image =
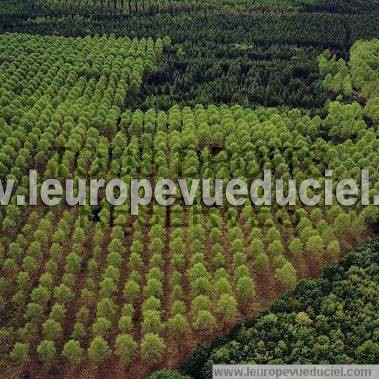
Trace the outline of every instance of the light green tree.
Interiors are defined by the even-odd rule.
[[[78,365],[82,363],[83,357],[83,350],[81,346],[79,341],[71,339],[64,344],[63,351],[63,355],[70,363],[74,365]]]
[[[91,361],[92,362],[96,365],[101,365],[106,359],[110,357],[111,353],[111,351],[107,343],[102,336],[96,336],[91,342],[89,347],[88,350],[88,355]]]
[[[133,356],[138,346],[131,335],[122,333],[124,334],[119,334],[116,339],[114,348],[115,354],[119,356],[123,362],[127,364],[131,362],[133,358]]]
[[[140,347],[142,357],[144,361],[152,365],[161,359],[166,349],[166,345],[163,339],[160,335],[152,333],[148,333],[143,336]]]
[[[51,364],[56,355],[56,348],[54,342],[50,340],[44,340],[38,345],[37,350],[38,356],[41,361],[46,365],[47,365]]]

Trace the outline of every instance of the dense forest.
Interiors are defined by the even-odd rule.
[[[170,14],[199,12],[208,13],[223,11],[238,13],[248,13],[257,11],[264,12],[295,12],[299,11],[318,12],[325,11],[335,13],[344,13],[377,11],[379,7],[377,0],[262,0],[190,0],[75,0],[16,0],[10,1],[2,0],[2,13],[10,15],[32,15],[56,16],[76,14],[87,16],[109,16],[126,15],[130,16],[143,15],[153,15],[159,13],[170,13]]]

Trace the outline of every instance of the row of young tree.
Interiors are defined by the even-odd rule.
[[[365,229],[362,217],[353,211],[346,213],[339,206],[328,211],[298,209],[294,215],[278,208],[275,214],[269,208],[257,210],[248,205],[240,212],[233,208],[219,211],[213,210],[208,216],[196,207],[187,216],[180,207],[172,210],[169,220],[164,208],[154,207],[151,217],[147,209],[141,209],[141,216],[135,220],[130,216],[128,206],[112,208],[103,201],[98,222],[94,225],[87,216],[66,213],[48,214],[38,223],[42,215],[38,212],[30,215],[30,222],[22,226],[21,233],[10,240],[3,238],[2,291],[5,308],[14,309],[19,321],[9,318],[9,325],[24,324],[19,330],[3,329],[8,345],[13,347],[9,354],[16,364],[27,364],[28,360],[38,359],[48,367],[62,359],[79,366],[87,355],[93,365],[102,365],[113,353],[127,363],[133,362],[139,352],[146,363],[159,362],[167,349],[178,344],[184,334],[192,333],[197,340],[243,318],[245,312],[260,300],[254,297],[262,284],[257,277],[260,273],[283,289],[291,289],[310,263],[320,267],[327,261],[338,258],[352,234],[358,239]],[[120,131],[95,129],[80,115],[82,124],[72,128],[67,139],[68,143],[47,162],[45,175],[74,172],[74,177],[120,176],[125,179],[140,174],[158,178],[170,172],[189,176],[201,173],[208,176],[207,165],[227,174],[235,160],[246,156],[252,143],[254,152],[267,145],[256,158],[257,169],[270,161],[279,163],[281,153],[289,157],[289,143],[299,143],[305,170],[321,151],[316,146],[308,161],[305,147],[317,139],[317,129],[312,131],[312,120],[296,111],[282,117],[274,110],[253,111],[239,107],[198,107],[194,110],[174,108],[167,114],[152,110],[146,113],[128,111],[121,116]],[[353,150],[365,148],[368,161],[375,152],[375,140],[370,131],[363,131],[358,146],[348,142],[341,144],[339,152],[326,151],[323,159],[330,156],[333,162],[345,162],[347,157],[359,158]],[[209,127],[219,132],[215,146],[226,148],[214,155],[210,152],[212,134]],[[69,329],[67,309],[75,310],[75,324]],[[200,138],[205,147],[199,157]],[[168,223],[175,228],[166,231]],[[187,162],[182,167],[177,163],[182,161]],[[323,149],[330,149],[325,141]],[[115,136],[110,140],[103,135]]]
[[[263,169],[273,169],[274,179],[283,178],[287,191],[288,179],[295,178],[299,182],[309,177],[322,179],[326,169],[332,169],[334,180],[353,178],[359,182],[362,168],[368,170],[374,183],[377,175],[376,154],[377,139],[373,130],[366,125],[362,117],[362,110],[358,104],[346,105],[335,102],[330,104],[327,117],[323,120],[319,117],[301,116],[300,111],[292,111],[281,116],[275,109],[254,111],[240,107],[197,107],[193,110],[186,108],[181,111],[179,107],[172,108],[168,114],[151,110],[144,114],[140,111],[127,111],[121,117],[119,125],[120,109],[116,108],[105,117],[105,125],[99,118],[93,105],[84,107],[80,112],[76,107],[65,115],[55,114],[51,109],[43,112],[45,118],[54,117],[54,121],[48,120],[40,123],[40,127],[50,125],[43,133],[35,130],[28,135],[23,147],[16,137],[21,133],[18,127],[12,137],[7,136],[8,124],[1,135],[4,139],[1,157],[6,175],[15,179],[19,194],[28,194],[28,160],[34,150],[29,149],[31,137],[39,138],[34,164],[46,178],[55,177],[62,180],[68,177],[85,178],[121,177],[126,181],[138,176],[162,178],[210,178],[228,180],[238,177],[250,181],[262,174]],[[16,193],[11,203],[3,212],[1,218],[2,230],[10,235],[17,230],[17,222],[23,209],[15,205]],[[375,221],[375,208],[369,207],[363,210],[366,218],[370,223]],[[340,143],[335,146],[326,141],[332,137]],[[377,193],[378,187],[372,187],[371,197]],[[10,159],[14,159],[17,164],[10,168]],[[161,146],[163,140],[171,148]],[[200,201],[200,191],[195,198]],[[111,144],[106,137],[114,139]],[[275,199],[276,194],[273,186],[273,195]]]
[[[19,34],[6,34],[1,36],[1,45],[0,49],[2,58],[1,82],[0,155],[0,172],[1,178],[15,179],[17,185],[26,187],[28,170],[34,168],[43,168],[56,149],[64,149],[67,144],[75,151],[75,145],[79,151],[81,147],[80,137],[75,140],[69,138],[71,132],[76,134],[90,123],[107,133],[113,133],[117,126],[117,119],[125,107],[127,94],[138,90],[145,72],[154,69],[157,60],[162,54],[164,42],[159,39],[154,43],[152,39],[142,40],[119,39],[102,37],[86,38],[43,37]]]
[[[138,350],[145,362],[151,364],[159,362],[168,346],[180,346],[184,334],[197,330],[197,340],[240,319],[239,314],[245,314],[255,301],[254,273],[261,272],[268,278],[275,267],[275,279],[287,290],[296,284],[296,266],[310,254],[319,262],[337,258],[340,253],[340,245],[333,235],[334,228],[342,240],[358,231],[358,224],[338,208],[332,209],[327,216],[334,226],[330,227],[325,221],[321,222],[322,212],[314,210],[309,216],[306,210],[298,210],[295,215],[301,219],[297,227],[300,238],[293,238],[287,254],[280,240],[292,236],[291,217],[283,211],[271,216],[269,208],[256,212],[248,205],[239,216],[231,208],[226,219],[217,211],[212,211],[207,218],[195,208],[188,215],[190,223],[188,227],[174,226],[167,240],[163,237],[167,223],[165,208],[155,207],[150,220],[146,209],[141,210],[141,216],[132,224],[130,245],[125,245],[125,226],[121,224],[111,228],[103,222],[94,224],[85,217],[76,216],[74,212],[49,212],[42,220],[40,211],[33,212],[14,242],[10,243],[8,256],[3,263],[2,291],[4,306],[15,311],[8,315],[11,326],[23,320],[23,326],[12,334],[12,327],[1,329],[8,344],[15,340],[10,356],[16,364],[25,364],[35,357],[48,367],[61,359],[60,354],[72,365],[79,365],[83,362],[85,349],[93,365],[101,365],[111,356],[111,346],[125,364],[132,363]],[[182,225],[185,215],[183,209],[176,206],[170,219],[171,225]],[[276,225],[279,218],[287,218],[287,227],[280,232]],[[318,233],[331,240],[327,252],[323,252],[323,240]],[[68,309],[75,313],[76,323],[70,328]],[[318,232],[311,227],[317,223]],[[187,294],[183,288],[191,288]],[[23,257],[24,248],[28,254]]]
[[[374,327],[376,316],[375,310],[376,304],[375,294],[377,290],[378,274],[376,269],[379,245],[377,237],[364,244],[358,249],[350,253],[340,261],[327,267],[320,278],[299,283],[294,292],[279,297],[269,310],[262,312],[258,317],[252,318],[233,330],[231,334],[219,337],[210,346],[201,344],[182,366],[181,373],[165,371],[154,373],[150,379],[168,378],[183,379],[188,377],[205,378],[212,378],[212,364],[236,364],[240,362],[254,362],[258,364],[315,364],[320,362],[332,364],[374,364],[379,358],[379,341]]]

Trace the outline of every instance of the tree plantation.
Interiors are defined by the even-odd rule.
[[[377,233],[379,213],[375,202],[379,195],[379,69],[378,10],[376,1],[177,0],[167,1],[76,0],[19,0],[0,3],[0,367],[5,377],[124,378],[181,378],[182,374],[169,371],[181,368],[183,374],[196,379],[211,377],[212,364],[239,362],[266,363],[377,363],[379,337],[375,329],[375,267],[378,249],[377,238],[359,248],[364,239]],[[74,180],[72,193],[64,188],[65,195],[78,196],[81,180],[148,180],[154,184],[163,179],[185,179],[189,189],[196,180],[210,180],[212,194],[217,192],[216,179],[225,187],[233,178],[250,183],[271,169],[270,194],[282,201],[266,204],[260,191],[261,205],[253,204],[249,199],[239,206],[231,205],[225,192],[219,204],[204,204],[202,187],[193,193],[194,205],[177,193],[174,204],[167,207],[154,202],[139,205],[137,214],[133,214],[131,201],[111,205],[104,190],[98,190],[99,203],[71,206],[63,202],[50,207],[40,199],[34,204],[20,204],[20,196],[30,197],[30,170],[35,170],[40,180]],[[321,200],[316,206],[302,204],[300,192],[289,205],[292,179],[298,183],[311,178],[325,185],[305,192],[308,197],[319,196]],[[340,204],[336,191],[338,181],[352,179],[363,184],[362,169],[368,174],[368,189],[361,185],[346,195],[351,205]],[[4,182],[14,182],[14,190],[8,193]],[[331,206],[326,200],[329,192],[333,193]],[[276,179],[285,183],[278,192]]]
[[[220,337],[211,347],[201,345],[182,367],[184,373],[197,378],[210,378],[212,364],[246,361],[253,361],[260,364],[267,362],[278,364],[283,363],[317,363],[321,361],[327,363],[376,363],[379,357],[378,340],[372,327],[375,323],[377,304],[376,294],[378,290],[377,262],[378,258],[378,240],[374,239],[365,244],[357,251],[350,253],[338,263],[328,266],[319,279],[301,282],[292,294],[282,296],[276,300],[269,311],[264,311],[256,318],[247,320],[242,326],[235,328],[229,336]],[[152,378],[164,377],[163,372],[155,374]],[[366,304],[361,313],[362,300]],[[360,325],[355,322],[356,318],[361,320]],[[178,374],[178,378],[185,377]]]

